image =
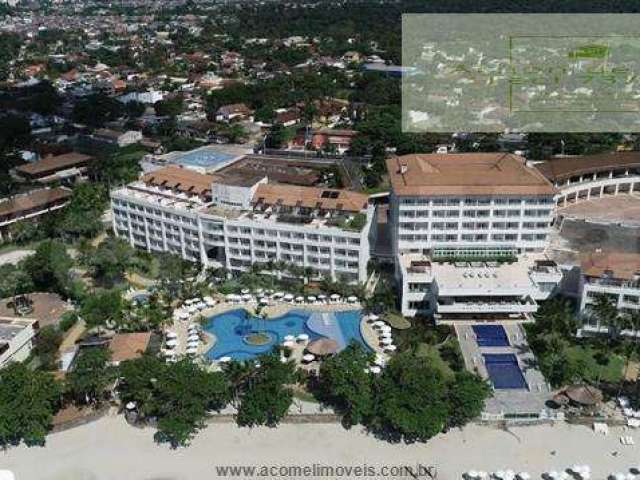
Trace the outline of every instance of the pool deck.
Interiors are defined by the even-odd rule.
[[[476,372],[483,378],[490,381],[490,378],[484,363],[483,354],[501,354],[510,353],[516,356],[518,363],[529,389],[494,389],[494,396],[486,402],[485,412],[496,414],[537,413],[545,408],[545,403],[550,397],[550,389],[538,367],[534,356],[527,342],[526,337],[521,325],[517,323],[501,322],[496,322],[496,324],[502,325],[509,339],[510,345],[502,347],[479,347],[471,323],[454,323],[466,367],[469,371]]]

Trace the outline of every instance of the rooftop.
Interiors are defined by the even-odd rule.
[[[210,194],[211,189],[211,185],[215,179],[214,176],[198,173],[188,169],[177,166],[169,166],[146,174],[142,177],[142,181],[147,184],[173,189],[186,193],[201,195],[208,193]]]
[[[52,189],[45,189],[35,190],[25,194],[16,196],[0,202],[0,217],[19,214],[25,212],[25,213],[38,208],[45,208],[53,203],[66,200],[71,197],[71,192],[63,188],[54,188]]]
[[[632,280],[640,274],[640,253],[613,252],[605,253],[598,253],[592,252],[581,256],[581,267],[584,275],[592,277],[602,277],[608,274],[612,278],[624,280]]]
[[[32,176],[48,174],[55,171],[66,169],[83,165],[93,159],[91,156],[75,152],[65,154],[56,156],[50,156],[36,162],[23,165],[16,167],[16,172],[26,174]]]
[[[507,153],[466,153],[464,154],[412,154],[387,159],[387,168],[394,192],[399,195],[408,196],[475,195],[551,195],[556,192],[555,188],[538,170],[528,167],[520,157]]]
[[[324,210],[336,210],[354,212],[359,212],[367,208],[368,198],[365,194],[343,190],[327,189],[286,185],[281,185],[263,184],[258,187],[255,194],[252,202],[256,205],[275,205],[289,207],[297,207]]]
[[[640,152],[618,152],[614,153],[605,153],[583,156],[562,157],[539,163],[534,166],[546,177],[552,181],[562,180],[573,176],[591,173],[618,168],[640,168]]]
[[[110,342],[109,347],[112,354],[111,359],[112,362],[117,363],[128,360],[139,358],[147,350],[151,337],[151,332],[142,332],[140,333],[132,333],[118,334],[114,335]]]

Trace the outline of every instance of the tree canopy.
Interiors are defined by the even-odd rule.
[[[107,348],[101,347],[84,348],[78,356],[75,362],[73,369],[66,375],[66,391],[76,402],[89,404],[101,401],[104,397],[105,393],[115,379],[116,375],[116,371],[109,363],[111,357],[111,353]]]
[[[24,261],[24,269],[29,275],[33,283],[34,288],[39,291],[51,291],[66,295],[70,286],[70,270],[73,265],[73,261],[66,251],[66,247],[62,242],[55,240],[47,240],[39,244],[34,254],[28,257]]]
[[[158,417],[158,430],[155,436],[157,442],[167,442],[174,447],[187,445],[195,433],[204,426],[204,420],[210,411],[222,409],[230,400],[230,389],[225,377],[221,372],[209,372],[187,359],[168,365],[158,357],[144,356],[139,359],[124,362],[121,366],[120,373],[122,380],[119,387],[120,395],[123,402],[135,402],[142,417]]]
[[[44,444],[46,435],[51,428],[53,416],[60,407],[61,388],[59,384],[50,373],[30,370],[24,363],[11,363],[0,371],[0,446],[5,447],[17,445],[22,441],[29,446]]]

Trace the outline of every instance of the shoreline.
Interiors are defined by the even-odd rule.
[[[614,472],[628,472],[630,468],[638,466],[638,446],[620,446],[618,436],[631,433],[620,428],[612,428],[608,436],[597,435],[588,427],[565,424],[512,427],[508,429],[474,424],[436,436],[426,444],[395,444],[376,439],[357,426],[348,431],[338,424],[301,424],[285,423],[276,428],[242,428],[230,423],[211,423],[197,435],[189,447],[172,450],[167,446],[153,443],[153,428],[132,428],[122,417],[110,414],[93,422],[72,429],[50,434],[45,447],[14,447],[0,454],[2,467],[13,470],[19,480],[103,480],[121,478],[136,480],[159,478],[166,480],[184,480],[226,477],[217,474],[215,467],[221,465],[290,465],[294,466],[319,465],[329,466],[384,465],[427,465],[436,467],[438,480],[461,479],[461,474],[471,469],[493,472],[500,470],[528,471],[534,479],[539,479],[541,474],[552,470],[561,471],[575,464],[591,465],[593,479],[601,479]],[[303,478],[338,478],[309,476]]]

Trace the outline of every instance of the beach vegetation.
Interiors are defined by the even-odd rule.
[[[66,393],[72,398],[75,403],[84,404],[96,404],[105,399],[116,377],[116,371],[114,367],[110,365],[110,361],[111,355],[110,350],[104,347],[91,347],[82,349],[77,357],[73,368],[66,376],[65,381]]]
[[[270,354],[259,357],[256,367],[247,375],[241,378],[241,382],[237,420],[238,425],[251,427],[261,425],[273,427],[277,425],[287,413],[293,401],[293,392],[290,387],[296,380],[296,369],[293,361],[282,362],[278,354]]]
[[[154,419],[158,427],[154,438],[157,442],[170,444],[174,448],[188,445],[192,438],[205,424],[205,420],[211,411],[219,411],[231,401],[230,386],[223,372],[209,372],[187,359],[168,364],[156,357],[144,356],[138,359],[123,362],[120,368],[120,381],[118,387],[119,396],[123,403],[134,402],[140,418],[143,422]]]
[[[51,373],[29,369],[25,363],[11,363],[0,371],[0,447],[5,448],[18,445],[22,442],[29,446],[44,445],[46,435],[51,429],[54,415],[60,409],[62,389]]]

